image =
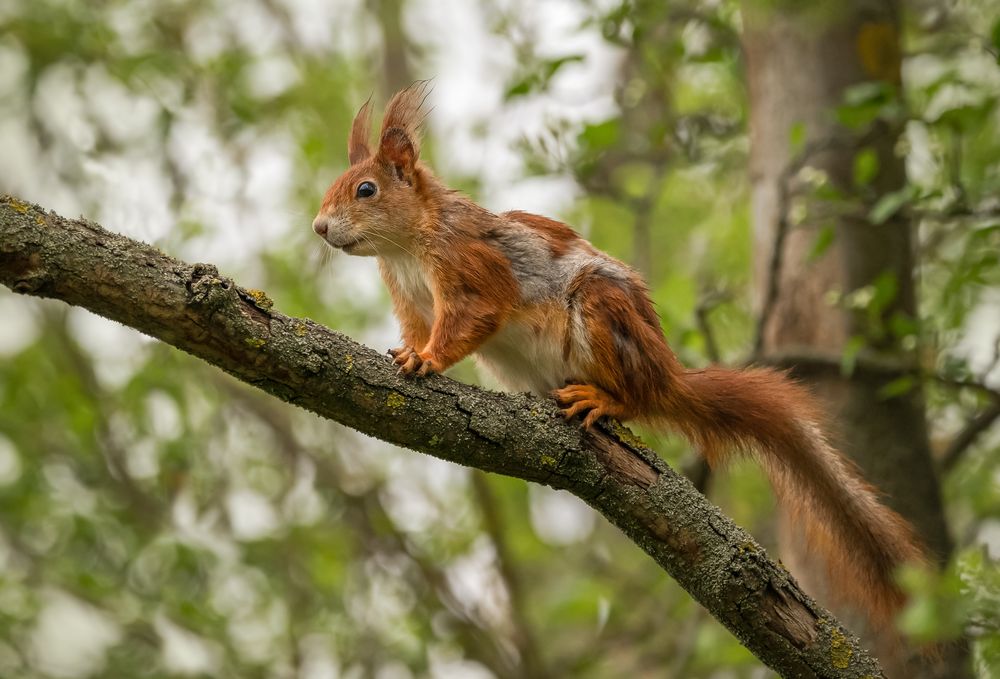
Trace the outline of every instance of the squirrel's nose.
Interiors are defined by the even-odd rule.
[[[327,233],[329,220],[325,216],[319,215],[321,216],[317,216],[313,223],[313,228],[316,233],[322,237],[326,238],[325,237]]]

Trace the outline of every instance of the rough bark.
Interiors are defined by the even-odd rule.
[[[901,86],[898,8],[889,0],[828,0],[812,3],[747,0],[744,4],[744,41],[750,97],[751,165],[757,287],[762,315],[758,352],[762,359],[792,347],[841,356],[855,337],[882,354],[899,356],[900,371],[893,373],[856,370],[851,376],[801,365],[797,371],[829,405],[838,446],[860,465],[866,477],[886,493],[888,503],[915,524],[935,559],[943,563],[952,550],[926,430],[923,399],[919,384],[904,394],[886,398],[884,387],[912,371],[913,360],[892,334],[883,332],[894,318],[917,318],[913,251],[909,225],[901,215],[875,225],[866,215],[875,197],[900,188],[905,177],[902,159],[894,153],[899,127],[882,121],[858,131],[839,126],[835,114],[851,85],[877,81],[896,91]],[[898,292],[877,318],[831,303],[830,293],[847,294],[871,285],[887,273],[894,278]],[[807,564],[797,544],[795,529],[785,526],[782,551],[793,572],[821,597],[826,588],[824,572]],[[837,206],[814,199],[796,186],[795,173],[805,165],[821,170],[847,199]],[[877,157],[877,172],[868,187],[858,187],[853,177],[856,154],[867,147]],[[948,668],[932,670],[925,666],[889,672],[894,675],[907,671],[922,676],[962,677],[964,661],[960,652]],[[821,229],[833,227],[833,244],[818,258],[812,254]],[[801,125],[806,139],[801,149],[792,149],[792,129]],[[807,205],[806,219],[799,224],[792,214],[795,203]]]
[[[112,233],[87,220],[69,220],[8,196],[0,199],[0,281],[15,292],[59,299],[130,326],[196,356],[277,397],[378,438],[452,462],[568,490],[595,508],[648,554],[762,661],[786,677],[862,678],[883,676],[876,660],[861,648],[856,638],[811,599],[753,540],[653,453],[616,425],[589,434],[560,418],[553,402],[521,394],[500,394],[461,384],[440,375],[415,381],[398,377],[388,358],[312,321],[280,315],[262,292],[240,288],[210,265],[182,263],[149,246]]]

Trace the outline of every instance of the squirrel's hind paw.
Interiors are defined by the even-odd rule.
[[[587,430],[591,429],[599,419],[606,416],[621,419],[626,419],[628,413],[623,405],[612,396],[600,388],[593,385],[581,384],[571,384],[551,392],[559,405],[563,406],[562,413],[565,419],[570,419],[579,414],[586,413],[583,420],[582,425]]]

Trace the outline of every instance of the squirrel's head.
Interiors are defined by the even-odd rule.
[[[419,146],[419,127],[424,116],[422,105],[428,94],[428,83],[423,80],[396,94],[386,107],[377,148],[373,154],[369,145],[371,114],[370,100],[363,105],[354,119],[348,142],[350,166],[328,189],[319,212],[313,223],[313,228],[328,244],[349,254],[367,256],[412,251],[425,205],[427,184],[431,181],[429,171],[418,162]]]

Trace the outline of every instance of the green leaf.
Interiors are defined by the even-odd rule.
[[[617,141],[619,137],[619,122],[616,118],[600,123],[587,125],[581,133],[580,138],[581,143],[590,150],[602,150],[614,145]]]
[[[805,144],[807,130],[805,123],[801,121],[797,121],[789,128],[789,147],[792,155],[797,155],[803,148]]]
[[[575,63],[584,61],[584,55],[568,55],[544,62],[543,69],[546,84],[563,66],[571,63]]]
[[[886,102],[890,96],[888,87],[885,83],[877,81],[867,81],[851,86],[845,91],[844,100],[844,105],[850,107],[855,107],[875,103],[881,104]]]
[[[998,63],[1000,63],[1000,18],[993,25],[991,33],[991,40]]]
[[[836,118],[839,123],[851,129],[859,129],[865,127],[870,124],[879,117],[882,109],[881,105],[875,104],[853,106],[841,106],[836,108]]]
[[[861,187],[868,186],[878,173],[879,167],[879,159],[877,153],[873,147],[865,147],[858,152],[854,157],[853,172],[853,177],[855,185]]]
[[[876,312],[880,312],[886,308],[895,300],[898,290],[898,281],[896,275],[891,271],[884,271],[875,280],[872,285],[874,292],[868,308]]]
[[[912,376],[903,376],[892,381],[880,388],[878,393],[881,399],[887,400],[903,395],[911,391],[916,385],[916,379]]]
[[[934,122],[947,126],[957,131],[973,130],[983,125],[986,120],[994,113],[996,103],[992,98],[976,104],[967,104],[948,109],[942,112]]]
[[[917,335],[920,329],[919,325],[913,317],[905,313],[897,311],[889,320],[889,326],[894,336],[898,338],[903,338],[908,336]]]
[[[509,87],[505,93],[505,99],[512,99],[529,94],[536,86],[537,79],[534,74],[530,74],[517,81]]]
[[[990,222],[988,223],[982,224],[975,226],[973,235],[978,238],[985,237],[993,233],[1000,231],[1000,222]]]
[[[869,218],[874,225],[882,224],[899,211],[904,206],[911,202],[914,197],[915,191],[914,187],[908,185],[902,189],[885,194],[879,199],[869,212]]]
[[[818,232],[806,260],[811,263],[820,258],[829,248],[835,240],[836,232],[832,225],[824,225]]]
[[[543,61],[535,68],[525,73],[506,90],[504,97],[508,100],[527,95],[533,92],[545,90],[556,73],[566,65],[572,63],[584,61],[584,55],[567,55],[557,58]]]
[[[880,117],[889,117],[893,114],[898,112],[898,103],[891,87],[885,83],[872,81],[860,83],[847,89],[845,93],[843,103],[836,108],[836,118],[841,124],[852,129],[862,128],[868,125]]]
[[[846,343],[841,356],[841,373],[845,376],[850,376],[853,372],[857,362],[857,357],[866,344],[865,338],[861,336],[853,336]]]

